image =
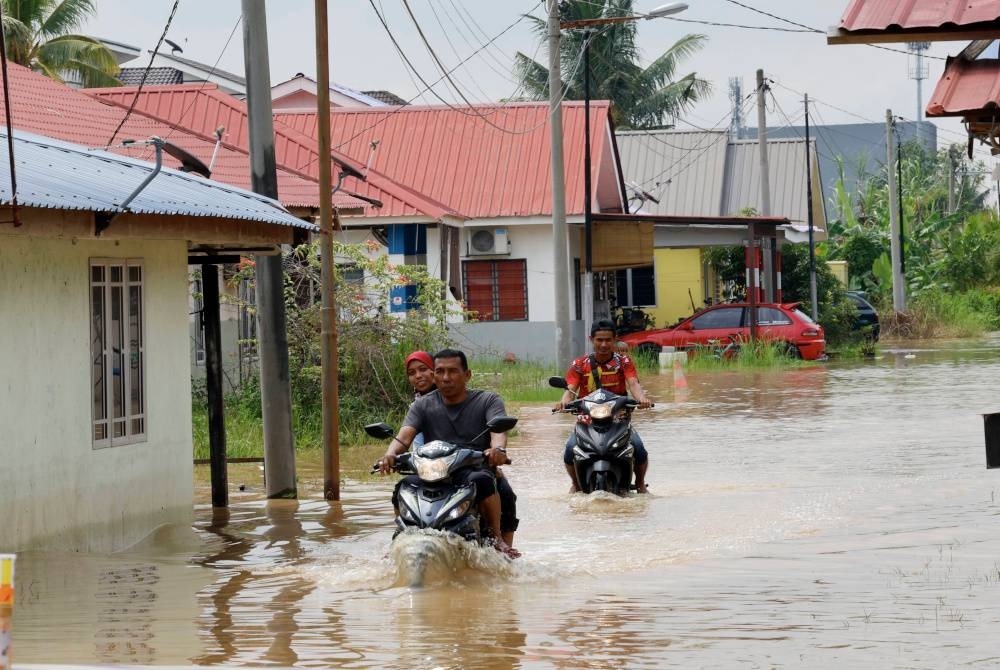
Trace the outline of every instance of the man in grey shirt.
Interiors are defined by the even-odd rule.
[[[445,349],[434,355],[434,371],[437,390],[415,400],[411,405],[402,426],[382,459],[380,468],[383,473],[390,472],[398,454],[405,452],[418,432],[423,434],[426,441],[442,440],[482,450],[490,467],[494,468],[506,462],[506,434],[487,432],[473,442],[473,438],[482,433],[490,419],[507,415],[502,400],[495,392],[467,389],[467,383],[472,377],[464,351]],[[495,480],[491,471],[470,469],[452,476],[461,482],[476,483],[477,505],[491,532],[496,548],[513,558],[520,554],[510,547],[517,524],[514,494],[505,478]],[[503,506],[498,488],[503,494]]]

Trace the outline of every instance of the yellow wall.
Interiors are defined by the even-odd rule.
[[[700,249],[678,249],[656,248],[654,254],[657,307],[646,310],[655,317],[657,327],[671,325],[681,318],[691,315],[694,311],[691,304],[693,298],[695,308],[701,307],[704,302],[701,254]]]
[[[832,261],[825,261],[836,278],[846,287],[849,285],[848,268],[847,261],[839,260]]]

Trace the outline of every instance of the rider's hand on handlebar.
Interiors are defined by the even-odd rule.
[[[396,459],[396,454],[393,452],[387,452],[379,463],[379,472],[384,475],[393,471]]]
[[[637,407],[640,409],[648,409],[653,407],[654,403],[647,397],[645,393],[642,393],[640,396],[635,398],[638,403]]]
[[[483,452],[487,458],[490,466],[494,467],[506,464],[508,461],[506,451],[495,447],[491,447]]]

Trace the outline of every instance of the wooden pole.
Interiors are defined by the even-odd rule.
[[[334,289],[333,229],[330,121],[330,95],[327,0],[315,0],[315,31],[317,70],[317,121],[319,164],[321,269],[321,337],[322,359],[323,433],[324,496],[328,500],[340,500],[339,445],[338,369],[336,323],[336,303]]]
[[[212,507],[228,507],[228,485],[226,451],[226,438],[224,414],[219,285],[218,267],[212,263],[201,265],[203,305],[202,316],[205,334],[206,370],[206,385],[208,404],[211,485]]]

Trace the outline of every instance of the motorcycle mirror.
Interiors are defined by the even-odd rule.
[[[379,439],[386,439],[392,437],[394,433],[389,425],[381,421],[380,423],[370,424],[364,427],[365,432],[370,436]]]
[[[509,431],[517,424],[518,420],[516,417],[504,416],[500,417],[496,417],[487,424],[488,431],[495,433],[503,433]]]
[[[553,376],[548,378],[548,384],[552,387],[565,389],[568,388],[568,384],[563,377]]]

